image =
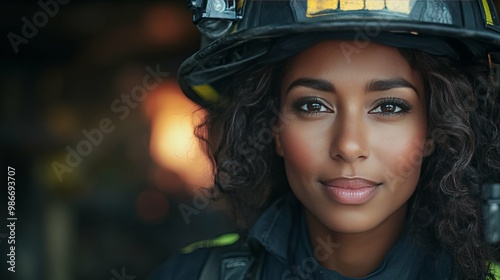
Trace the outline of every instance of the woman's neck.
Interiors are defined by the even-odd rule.
[[[326,251],[326,254],[315,256],[320,264],[329,269],[334,270],[343,275],[349,277],[362,277],[367,275],[374,271],[381,263],[388,252],[397,241],[403,228],[406,215],[407,208],[405,204],[381,224],[375,228],[365,232],[357,233],[342,233],[336,232],[328,228],[313,216],[310,212],[306,210],[306,219],[312,248],[320,248],[325,242],[336,243],[335,249]]]

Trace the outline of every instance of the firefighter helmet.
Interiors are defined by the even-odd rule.
[[[190,0],[187,5],[193,12],[193,20],[197,25],[202,34],[202,49],[183,62],[179,70],[179,82],[182,89],[187,96],[198,104],[205,106],[220,101],[227,83],[227,79],[252,65],[279,61],[300,51],[325,38],[353,40],[352,48],[361,49],[364,44],[371,41],[396,47],[417,49],[436,55],[448,56],[454,58],[489,58],[496,61],[500,50],[500,24],[492,0]]]

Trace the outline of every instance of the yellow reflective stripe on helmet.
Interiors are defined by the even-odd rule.
[[[361,0],[340,0],[340,10],[347,11],[357,10],[361,10],[365,8],[365,1]],[[370,2],[372,1],[367,1]]]
[[[412,6],[411,0],[307,0],[307,7],[306,16],[311,17],[325,15],[333,12],[354,11],[385,11],[409,14]]]
[[[209,84],[205,84],[201,85],[193,85],[192,88],[196,93],[199,96],[205,100],[210,102],[214,102],[218,100],[220,96],[218,92]]]
[[[307,3],[307,7],[306,16],[310,17],[315,15],[323,11],[328,10],[335,10],[339,8],[339,1],[337,0],[308,0]]]
[[[494,26],[492,13],[491,11],[487,0],[482,0],[484,13],[485,14],[486,22],[489,26],[490,25]]]
[[[185,254],[190,253],[197,249],[202,248],[207,248],[231,245],[238,241],[240,237],[239,234],[235,233],[230,233],[219,236],[213,239],[198,241],[191,244],[181,249],[181,252]]]
[[[237,0],[237,9],[240,10],[241,10],[244,4],[244,0]]]
[[[374,0],[370,1],[366,1],[366,9],[369,10],[381,10],[387,7],[385,6],[387,3],[387,2],[383,0],[373,1]]]

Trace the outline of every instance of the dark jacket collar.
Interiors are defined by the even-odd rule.
[[[277,259],[287,264],[289,237],[294,221],[292,215],[295,213],[300,215],[301,205],[294,195],[290,194],[276,201],[262,213],[260,217],[250,230],[249,234],[249,238],[254,239],[260,243],[267,251],[275,255]]]
[[[302,204],[293,194],[289,194],[276,201],[267,209],[263,213],[251,229],[249,233],[249,238],[253,239],[262,245],[267,252],[273,255],[278,260],[285,265],[289,266],[298,261],[313,255],[309,243],[303,215]],[[412,242],[407,234],[403,234],[400,239],[388,254],[378,269],[364,279],[389,279],[384,276],[401,276],[405,275],[403,279],[449,279],[451,263],[450,257],[444,253],[439,256],[428,253],[422,248],[416,245]],[[322,278],[333,272],[336,279],[351,279],[324,268],[320,268],[317,272],[321,270]],[[410,271],[412,275],[408,274]]]

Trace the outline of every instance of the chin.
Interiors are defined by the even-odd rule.
[[[339,233],[347,233],[351,234],[367,232],[372,230],[378,227],[381,223],[379,223],[373,219],[370,219],[366,217],[362,217],[354,219],[352,218],[346,219],[330,219],[322,223],[332,231]]]

